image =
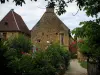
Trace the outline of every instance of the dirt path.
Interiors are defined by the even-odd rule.
[[[63,75],[87,75],[87,70],[81,67],[80,64],[79,64],[77,59],[74,59],[70,61],[70,64],[68,72],[67,70],[66,73]]]

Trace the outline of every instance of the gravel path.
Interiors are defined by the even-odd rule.
[[[76,59],[74,59],[70,61],[70,63],[69,70],[65,72],[65,74],[63,75],[87,75],[87,69],[82,68],[78,62],[78,60]]]

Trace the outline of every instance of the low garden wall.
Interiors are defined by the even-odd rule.
[[[87,69],[88,75],[100,75],[100,72],[98,64],[99,65],[98,63],[90,62],[88,61],[87,65]]]

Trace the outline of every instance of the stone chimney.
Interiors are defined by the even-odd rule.
[[[48,3],[48,5],[46,9],[46,12],[54,12],[54,9],[55,3],[51,2],[53,3]]]
[[[54,12],[54,8],[47,7],[46,10],[46,12],[52,13],[51,12],[53,13]]]
[[[14,9],[11,9],[11,11],[14,11]]]

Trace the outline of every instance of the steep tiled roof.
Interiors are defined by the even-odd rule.
[[[12,8],[9,13],[8,11],[8,13],[0,22],[0,32],[3,32],[1,31],[6,32],[11,32],[15,31],[24,33],[30,35],[30,32],[28,28],[24,22],[20,15],[19,15],[15,12],[14,12]]]

